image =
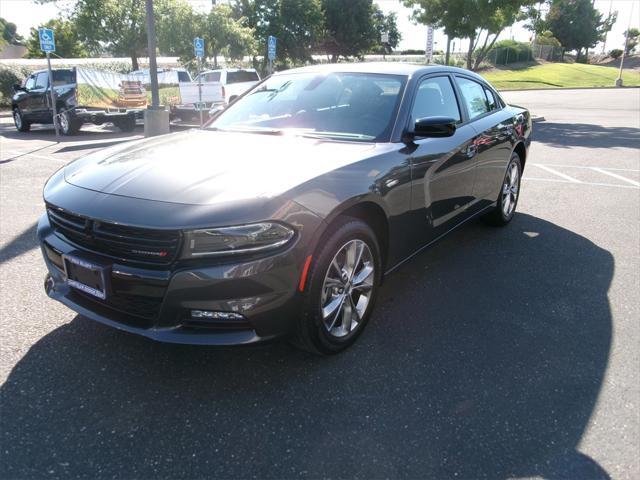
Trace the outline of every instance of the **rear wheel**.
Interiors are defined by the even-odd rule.
[[[136,118],[132,115],[128,115],[125,117],[114,120],[114,125],[124,132],[131,132],[135,130],[136,124]]]
[[[16,107],[13,111],[13,117],[15,126],[18,131],[22,132],[26,132],[30,130],[31,124],[30,122],[24,120],[23,116],[19,108]]]
[[[293,341],[297,346],[313,353],[326,354],[338,353],[354,343],[363,330],[371,314],[380,282],[381,266],[379,246],[375,235],[369,226],[360,220],[345,218],[334,225],[314,258],[314,262],[309,274],[304,303],[304,309]]]
[[[489,224],[496,226],[503,226],[508,224],[512,219],[515,213],[520,191],[521,175],[522,170],[520,156],[514,151],[511,158],[502,184],[500,193],[495,208],[484,217]]]
[[[72,111],[66,110],[61,112],[58,116],[59,125],[61,133],[66,136],[75,135],[79,131],[81,124],[79,120],[75,116]]]

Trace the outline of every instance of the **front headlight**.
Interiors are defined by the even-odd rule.
[[[258,252],[277,248],[282,246],[291,240],[295,233],[293,229],[282,224],[274,222],[265,222],[263,223],[189,231],[185,232],[185,240],[182,258],[194,258],[204,256],[216,256]]]

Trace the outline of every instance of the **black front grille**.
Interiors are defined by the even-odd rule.
[[[145,297],[137,295],[129,295],[119,293],[108,295],[106,299],[102,300],[92,296],[82,291],[76,290],[77,294],[90,301],[117,311],[124,314],[148,320],[152,320],[158,317],[162,302],[162,297]]]
[[[84,217],[50,206],[47,209],[49,219],[57,234],[62,236],[71,242],[86,250],[120,260],[146,264],[157,264],[164,265],[172,262],[178,254],[180,246],[180,232],[175,230],[157,230],[125,226]]]

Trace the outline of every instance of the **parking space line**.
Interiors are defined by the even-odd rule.
[[[572,183],[583,183],[583,182],[565,174],[556,170],[545,165],[539,164],[533,164],[536,166],[550,173],[560,177]]]
[[[599,167],[591,166],[574,165],[560,164],[545,164],[533,163],[531,164],[536,166],[543,165],[550,167],[572,168],[583,169],[590,169],[599,168],[608,170],[613,171],[636,172],[640,172],[640,169],[620,168],[611,167],[607,166],[597,166]]]
[[[14,152],[8,151],[10,152],[4,152],[9,155],[9,158],[0,159],[2,161],[14,160],[20,157],[31,157],[39,159],[48,160],[54,160],[66,163],[68,163],[70,160],[59,158],[53,156],[47,156],[39,154],[27,152]]]
[[[628,189],[640,189],[639,187],[628,185],[615,184],[595,182],[584,182],[580,181],[578,184],[586,186],[595,186],[610,187]],[[567,180],[535,177],[524,176],[523,179],[525,181],[537,181],[557,183],[576,184],[576,182]]]
[[[609,171],[596,167],[592,167],[592,171],[593,170],[598,172],[612,177],[629,183],[636,186],[640,187],[640,182],[630,179]]]

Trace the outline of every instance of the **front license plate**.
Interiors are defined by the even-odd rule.
[[[67,276],[67,284],[72,287],[103,300],[107,298],[107,277],[106,273],[107,269],[103,266],[97,265],[83,259],[77,257],[64,255],[63,258],[66,276]]]

